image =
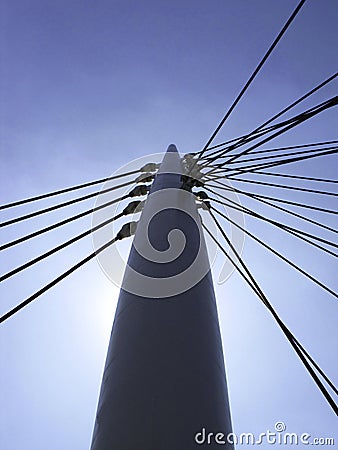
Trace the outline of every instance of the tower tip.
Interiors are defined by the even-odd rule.
[[[174,144],[170,144],[167,150],[167,152],[174,152],[178,153],[178,151],[175,145]]]

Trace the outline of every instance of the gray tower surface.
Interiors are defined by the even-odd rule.
[[[207,445],[207,433],[231,433],[231,423],[223,355],[215,297],[207,252],[199,216],[193,195],[182,188],[181,176],[183,168],[175,145],[170,145],[153,183],[140,218],[129,257],[115,315],[101,388],[91,450],[191,450],[205,447],[195,442],[195,436],[204,428],[206,432],[205,444],[207,448],[233,449],[232,445],[216,444],[214,436]]]

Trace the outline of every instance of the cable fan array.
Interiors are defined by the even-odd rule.
[[[205,230],[231,263],[235,269],[248,284],[269,311],[314,381],[336,414],[338,414],[338,407],[322,380],[329,386],[333,393],[337,396],[338,392],[337,388],[281,319],[250,270],[249,265],[238,252],[226,233],[220,219],[238,228],[247,236],[284,262],[303,276],[310,280],[336,299],[338,294],[318,278],[301,267],[297,261],[293,261],[247,228],[243,227],[222,211],[224,208],[238,211],[246,216],[269,225],[275,229],[305,243],[331,257],[337,258],[336,228],[325,223],[325,217],[337,215],[336,210],[277,197],[259,194],[249,190],[252,185],[265,186],[287,192],[292,194],[294,190],[317,197],[326,196],[335,198],[338,194],[332,190],[313,189],[285,184],[277,184],[243,178],[243,175],[250,176],[256,173],[255,169],[249,170],[253,158],[238,157],[237,162],[244,168],[240,174],[242,178],[227,175],[228,170],[227,161],[221,164],[211,164],[206,151],[205,157],[197,159],[195,155],[186,155],[186,165],[190,170],[184,180],[185,184],[192,192],[195,187],[203,190],[195,193],[197,202],[204,204],[203,210],[211,216],[224,241],[217,239],[207,226],[203,224]],[[275,220],[271,219],[267,213],[262,214],[258,213],[259,204],[267,206],[266,211],[276,210],[280,213],[298,219],[299,227],[291,226],[279,219]],[[335,180],[267,172],[269,176],[298,179],[303,182],[320,183],[334,187],[337,181]],[[285,163],[285,157],[280,155],[281,149],[261,150],[269,161],[271,152],[276,166]],[[289,164],[299,162],[298,150],[301,146],[295,146],[297,151],[288,151],[287,158]],[[314,220],[308,214],[300,213],[301,209],[313,210],[322,215],[322,221]],[[302,223],[309,223],[318,231],[310,233],[302,229]],[[311,146],[322,149],[329,143],[304,144],[304,148]],[[236,188],[236,181],[246,183],[245,190]],[[234,201],[228,194],[236,193],[240,201]],[[313,158],[319,156],[316,148],[309,156]],[[253,205],[252,209],[244,205],[247,198]],[[322,237],[322,230],[327,231],[331,239]],[[257,173],[264,178],[265,172],[262,170]],[[277,203],[283,203],[288,207],[282,207]],[[326,154],[327,147],[321,152]],[[190,175],[190,179],[187,185],[186,180]],[[337,141],[329,141],[331,145]],[[334,145],[335,151],[330,154],[338,152]],[[229,152],[230,159],[234,156]],[[289,146],[288,150],[295,150]]]
[[[251,84],[286,31],[299,13],[306,0],[302,0],[298,5],[246,83],[205,145],[201,150],[186,154],[181,160],[185,171],[182,177],[182,188],[195,193],[197,205],[202,206],[201,218],[205,214],[209,214],[222,236],[223,244],[213,234],[207,226],[203,224],[207,234],[215,241],[225,256],[266,307],[312,378],[336,414],[338,414],[338,408],[327,387],[337,396],[338,390],[330,379],[280,318],[250,269],[229,238],[221,221],[227,222],[241,230],[251,240],[261,246],[330,296],[337,298],[338,294],[322,280],[300,266],[299,262],[291,259],[253,231],[252,227],[269,226],[273,232],[305,244],[329,258],[337,258],[337,227],[332,223],[338,213],[334,203],[338,194],[335,189],[338,180],[295,172],[306,162],[328,160],[338,153],[338,140],[332,139],[316,142],[265,148],[266,144],[322,114],[332,110],[338,103],[338,96],[333,96],[282,121],[276,121],[336,79],[338,72],[334,73],[295,101],[246,134],[212,146],[213,141]],[[141,174],[135,178],[102,190],[98,190],[86,195],[9,219],[0,223],[0,228],[6,227],[96,198],[100,194],[112,192],[121,188],[136,185],[126,194],[94,208],[90,208],[40,229],[0,245],[2,251],[78,220],[96,211],[130,198],[146,196],[149,191],[149,186],[158,168],[157,164],[149,163],[140,169],[14,202],[0,206],[0,211],[36,203],[37,201],[63,195],[110,181]],[[1,317],[0,323],[8,319],[117,241],[134,234],[137,224],[130,221],[124,225],[116,236],[51,281]],[[83,232],[0,276],[1,283],[96,231],[125,216],[141,210],[143,203],[139,200],[132,202],[119,214]],[[243,227],[224,212],[224,207],[240,212],[250,219],[250,227]],[[241,201],[234,201],[229,193],[235,193]],[[258,212],[259,208],[263,208],[263,212]]]
[[[249,237],[337,299],[337,293],[329,287],[254,234],[242,227],[221,211],[218,205],[239,211],[246,216],[266,223],[332,257],[336,258],[338,245],[336,241],[337,227],[324,223],[327,217],[335,217],[337,209],[327,207],[283,197],[297,193],[334,200],[338,194],[334,189],[337,180],[299,174],[278,172],[280,165],[287,168],[292,165],[297,167],[302,162],[335,155],[338,150],[337,140],[263,149],[258,149],[280,136],[338,104],[338,96],[334,96],[283,121],[275,123],[275,121],[337,78],[338,72],[333,74],[282,110],[247,134],[213,146],[211,144],[257,75],[279,41],[304,5],[305,0],[301,0],[298,5],[246,83],[201,151],[185,155],[186,174],[183,180],[184,188],[191,190],[196,187],[204,187],[205,191],[195,193],[197,201],[204,205],[203,209],[208,211],[228,247],[228,252],[207,227],[202,225],[210,237],[218,246],[237,271],[249,285],[269,311],[310,375],[334,411],[338,416],[338,407],[326,386],[328,386],[337,397],[338,389],[282,321],[241,256],[227,235],[214,213],[239,228]],[[316,232],[309,233],[299,226],[295,227],[269,217],[272,209],[297,219],[302,223],[306,222],[316,227]],[[263,215],[257,212],[257,204],[263,204],[269,207]],[[307,216],[310,211],[325,217],[317,220]],[[318,229],[328,231],[331,237],[327,238],[318,235]],[[235,201],[228,197],[230,192],[235,192],[241,201]],[[252,192],[251,187],[264,189],[264,193]],[[297,180],[300,185],[295,186],[288,184],[289,180]],[[250,199],[253,209],[241,204]],[[269,182],[273,176],[277,181]],[[282,178],[284,183],[278,182]]]
[[[153,180],[154,173],[157,169],[158,165],[154,163],[148,163],[139,170],[128,172],[111,177],[102,179],[53,192],[40,196],[33,197],[1,206],[1,209],[7,209],[16,206],[54,196],[81,189],[101,183],[127,177],[140,172],[140,175],[133,180],[127,181],[102,190],[98,191],[46,208],[37,210],[31,213],[20,216],[0,223],[0,228],[4,227],[44,214],[96,197],[100,194],[108,193],[132,185],[136,185],[129,193],[98,206],[89,209],[31,233],[27,234],[0,246],[1,251],[17,245],[23,242],[63,226],[86,216],[94,212],[108,207],[129,198],[145,196],[149,190],[149,182]],[[136,222],[131,222],[123,225],[121,229],[114,238],[109,241],[80,261],[23,301],[18,305],[0,317],[0,324],[15,314],[65,278],[116,242],[134,234],[136,229]],[[143,201],[132,201],[124,208],[122,212],[108,219],[55,247],[0,276],[0,283],[65,248],[96,231],[125,216],[142,211]]]

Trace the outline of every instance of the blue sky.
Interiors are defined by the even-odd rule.
[[[219,1],[79,1],[3,0],[1,7],[1,204],[107,176],[131,160],[145,155],[164,151],[174,141],[182,153],[199,150],[203,146],[225,112],[296,5],[295,0]],[[1,326],[1,447],[5,450],[77,450],[89,448],[102,373],[118,292],[93,261]],[[227,283],[216,288],[235,432],[264,432],[280,419],[286,423],[288,431],[336,438],[335,417],[268,314],[238,276],[234,274]],[[249,131],[336,71],[337,16],[338,6],[335,0],[309,0],[217,138],[217,143]],[[337,307],[334,299],[289,269],[247,239],[243,255],[282,318],[320,364],[337,383],[336,330]],[[5,282],[1,287],[1,313],[6,311],[93,250],[89,239]],[[334,259],[289,238],[263,224],[247,220],[247,227],[333,287],[337,287]],[[91,227],[88,217],[67,227],[3,252],[1,256],[2,273]],[[276,146],[336,139],[337,112],[329,111],[275,141]],[[3,229],[3,243],[92,206],[94,201]],[[336,155],[289,167],[289,173],[334,178],[337,165]],[[336,81],[295,110],[299,111],[337,94]],[[334,199],[292,194],[287,198],[334,207]],[[31,211],[32,205],[1,213],[2,220]],[[336,226],[331,218],[313,214],[314,218]],[[216,280],[222,259],[215,264]],[[47,201],[38,203],[42,207],[52,204]],[[254,192],[269,192],[258,188]]]

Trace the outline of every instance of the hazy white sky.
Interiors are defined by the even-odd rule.
[[[3,0],[1,7],[1,204],[107,176],[129,161],[147,154],[165,151],[170,142],[175,142],[182,153],[201,148],[298,2],[291,0],[184,1],[126,0],[75,1]],[[101,271],[95,260],[84,267],[1,326],[1,368],[0,447],[6,450],[81,450],[89,448],[103,368],[118,292]],[[234,429],[238,433],[271,431],[276,421],[284,421],[288,431],[338,439],[336,418],[271,318],[237,274],[224,284],[216,287]],[[336,71],[337,16],[338,6],[335,0],[309,0],[218,137],[217,143],[249,131]],[[254,274],[282,318],[337,385],[337,304],[334,298],[247,239],[243,255]],[[1,315],[93,250],[89,239],[4,282],[1,287]],[[247,219],[246,227],[333,288],[337,287],[335,259],[252,219]],[[6,272],[90,227],[90,216],[5,251],[1,255],[1,272]],[[336,139],[337,113],[332,109],[275,141],[274,146]],[[94,206],[91,201],[3,229],[3,243]],[[337,158],[331,156],[280,170],[285,172],[331,178],[336,176]],[[334,198],[283,192],[285,198],[335,208]],[[298,108],[296,113],[337,94],[336,81]],[[53,203],[41,201],[37,204],[1,212],[1,221]],[[282,196],[278,190],[249,186],[253,192]],[[336,226],[333,218],[311,212],[311,218]],[[259,211],[279,220],[286,218],[260,206]],[[213,268],[216,281],[223,260],[220,255]],[[289,224],[299,227],[300,221],[289,220]],[[305,231],[319,231],[304,224]],[[247,206],[258,208],[252,201]]]

